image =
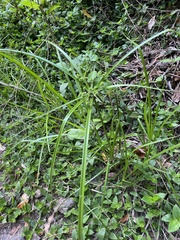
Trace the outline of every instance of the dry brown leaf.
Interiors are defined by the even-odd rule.
[[[153,16],[148,23],[148,29],[151,30],[155,23],[155,16]]]
[[[134,153],[142,159],[145,158],[145,150],[142,148],[138,148],[140,149],[136,149],[135,148]]]
[[[172,167],[172,163],[168,162],[165,158],[162,162],[162,166],[166,168],[168,168]]]
[[[112,178],[116,176],[116,173],[115,172],[111,172],[109,173],[108,174],[108,178]]]
[[[44,231],[46,235],[49,231],[51,225],[54,220],[54,216],[59,210],[59,212],[64,214],[64,213],[69,210],[68,209],[72,208],[73,204],[74,206],[74,201],[70,198],[66,198],[60,197],[56,202],[56,204],[54,208],[53,207],[53,212],[49,218],[48,219],[47,223],[44,224]]]
[[[26,221],[24,224],[24,227],[28,228],[29,226],[29,225]]]
[[[63,214],[69,210],[69,209],[73,207],[74,203],[73,199],[72,198],[68,198],[60,197],[61,198],[57,199],[56,204],[53,209],[55,214],[57,211],[58,213],[58,211]]]
[[[128,144],[133,148],[133,152],[138,156],[141,158],[145,158],[146,152],[147,149],[145,147],[145,150],[142,146],[141,148],[142,144],[139,140],[137,137],[137,139],[131,140],[132,139],[127,139],[127,144]]]
[[[16,227],[16,225],[11,229],[10,233],[11,235],[15,235],[19,230],[19,228],[20,230],[22,226],[20,224],[18,225]]]
[[[23,209],[23,205],[24,206],[28,203],[29,199],[28,195],[25,193],[24,193],[21,198],[22,201],[18,204],[17,208],[21,209],[22,207]]]
[[[92,18],[92,17],[85,9],[82,10],[84,15],[85,16],[88,18]]]
[[[174,93],[172,97],[172,101],[176,103],[180,102],[180,82],[175,89],[174,92]]]
[[[122,218],[120,219],[120,223],[124,223],[128,221],[129,219],[129,215],[127,214]]]
[[[39,189],[37,189],[35,193],[35,198],[37,199],[41,197],[42,195],[41,190]]]
[[[4,152],[6,149],[7,148],[0,143],[0,154]]]
[[[102,153],[102,157],[105,162],[108,162],[108,160],[105,154],[106,153]]]
[[[162,165],[166,168],[168,168],[172,167],[172,163],[168,162],[166,162]]]
[[[44,227],[44,231],[46,235],[49,231],[51,224],[54,220],[54,212],[48,219],[47,223],[45,223]]]
[[[180,71],[178,71],[174,74],[172,74],[173,78],[173,81],[177,81],[176,82],[180,81]]]

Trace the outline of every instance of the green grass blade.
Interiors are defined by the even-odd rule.
[[[73,61],[66,52],[65,52],[59,47],[55,44],[53,42],[47,41],[49,43],[54,46],[57,50],[63,54],[66,59],[70,62],[71,66],[74,66],[72,67],[76,70],[77,74],[78,72],[80,76],[83,77],[81,70]]]
[[[28,56],[33,57],[49,64],[50,65],[55,67],[56,68],[57,68],[63,72],[67,74],[74,79],[73,73],[72,75],[69,71],[66,71],[66,69],[58,65],[58,64],[51,61],[45,58],[39,56],[32,53],[30,53],[22,51],[15,50],[9,49],[3,48],[5,49],[0,49],[0,55],[4,56],[3,53],[4,52],[9,52],[23,54]]]
[[[111,73],[115,69],[120,65],[122,61],[126,59],[126,58],[137,50],[141,48],[141,47],[155,38],[163,34],[174,30],[170,29],[167,29],[165,30],[164,30],[154,35],[141,43],[134,48],[126,54],[111,68],[105,75],[105,77],[108,77]]]
[[[62,95],[58,93],[51,85],[52,84],[50,84],[45,81],[34,72],[23,64],[18,60],[15,58],[7,54],[1,53],[0,51],[0,55],[8,59],[12,62],[19,66],[22,70],[23,69],[33,77],[37,80],[44,84],[52,93],[60,99],[63,103],[67,103],[67,100],[61,96]]]
[[[60,94],[52,87],[50,83],[48,83],[45,81],[34,72],[30,69],[21,63],[20,61],[13,57],[7,54],[5,54],[1,52],[0,51],[0,55],[8,59],[12,62],[19,66],[22,70],[23,69],[29,74],[37,80],[45,85],[47,88],[48,89],[60,100],[64,103],[67,104],[68,108],[71,109],[72,107],[64,97]],[[78,118],[79,119],[83,122],[83,120],[80,114],[76,112],[75,113],[75,114]]]
[[[58,149],[60,142],[64,129],[65,126],[68,120],[72,113],[74,113],[77,108],[83,103],[84,99],[81,99],[68,113],[63,120],[62,124],[61,125],[60,129],[56,142],[52,158],[51,162],[50,173],[50,190],[52,190],[52,182],[54,167],[55,162],[58,151]]]
[[[81,175],[80,185],[79,200],[79,204],[78,221],[78,240],[82,240],[84,239],[83,232],[83,222],[84,204],[84,193],[85,189],[86,173],[87,161],[88,145],[90,129],[91,118],[92,106],[92,100],[91,98],[87,111],[87,117],[85,129],[85,133],[83,151],[82,158]]]

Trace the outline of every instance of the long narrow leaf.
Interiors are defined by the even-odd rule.
[[[65,126],[69,118],[73,112],[75,112],[76,109],[83,103],[84,99],[81,99],[68,113],[63,120],[62,124],[61,125],[58,137],[56,141],[55,147],[54,149],[53,156],[51,162],[50,177],[50,190],[52,190],[52,179],[53,175],[54,167],[55,162],[58,150],[58,149],[60,142],[63,132]]]
[[[0,55],[8,59],[12,62],[19,66],[22,70],[23,69],[32,76],[36,79],[42,83],[56,96],[64,103],[67,104],[68,108],[71,109],[72,107],[64,97],[60,94],[52,87],[50,83],[48,83],[45,81],[34,72],[30,69],[21,63],[20,61],[13,57],[7,54],[0,52]],[[79,119],[82,121],[83,121],[81,115],[79,113],[75,112],[75,114],[78,118]],[[1,52],[1,48],[0,50]],[[29,55],[31,55],[30,53]]]
[[[85,129],[85,134],[83,150],[82,160],[81,175],[80,185],[79,202],[79,206],[78,223],[78,240],[83,240],[83,222],[84,204],[84,195],[85,187],[86,175],[87,159],[88,145],[90,129],[91,116],[92,108],[92,100],[91,98],[90,103],[87,112],[87,117]]]
[[[165,30],[160,32],[154,35],[141,43],[134,48],[126,54],[112,67],[105,75],[105,77],[108,77],[114,69],[115,69],[120,65],[123,60],[124,60],[130,55],[137,50],[141,48],[141,47],[155,38],[165,33],[172,31],[172,29],[167,29]]]

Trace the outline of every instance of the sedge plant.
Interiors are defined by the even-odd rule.
[[[58,58],[59,62],[56,64],[46,59],[31,53],[7,49],[0,49],[0,55],[18,66],[30,75],[38,84],[39,93],[48,106],[48,112],[41,116],[45,115],[46,129],[49,121],[49,117],[52,111],[46,99],[48,97],[49,99],[53,98],[53,103],[55,103],[55,109],[60,108],[62,113],[64,108],[66,109],[66,113],[61,121],[61,126],[59,132],[52,141],[55,141],[52,158],[50,162],[49,189],[52,191],[52,185],[54,177],[54,169],[60,145],[69,130],[67,126],[72,126],[81,129],[83,125],[83,138],[82,158],[79,189],[78,222],[78,239],[81,240],[85,239],[83,228],[84,207],[85,189],[86,184],[91,180],[86,181],[86,177],[88,169],[88,163],[87,159],[89,148],[89,144],[92,128],[92,109],[95,108],[99,114],[102,128],[103,127],[106,139],[106,145],[97,149],[108,149],[108,155],[105,173],[105,178],[101,201],[102,209],[107,186],[108,176],[110,169],[110,164],[109,159],[112,159],[114,154],[114,149],[117,143],[123,140],[125,141],[125,136],[123,132],[123,128],[120,121],[115,118],[112,120],[111,129],[111,134],[107,133],[103,118],[97,104],[96,99],[100,98],[99,93],[101,90],[101,84],[97,85],[92,83],[96,77],[96,71],[92,70],[93,74],[91,74],[92,79],[87,81],[87,75],[70,56],[54,43],[48,42],[56,48]],[[141,147],[150,147],[154,144],[160,141],[153,141],[153,128],[156,126],[152,119],[151,102],[151,88],[148,80],[148,76],[144,61],[143,55],[140,48],[155,38],[172,30],[168,29],[156,34],[135,47],[121,58],[117,63],[104,74],[100,81],[107,80],[110,76],[110,75],[126,58],[137,50],[139,50],[146,82],[145,86],[137,85],[128,85],[128,87],[138,87],[147,89],[147,95],[146,102],[144,106],[144,115],[145,127],[140,121],[140,125],[146,134],[147,132],[148,142]],[[72,101],[68,101],[64,96],[55,89],[51,83],[46,81],[12,55],[12,53],[20,54],[24,54],[39,61],[43,61],[62,72],[63,72],[71,91],[73,97]],[[173,151],[178,148],[180,144],[176,144],[152,156],[149,149],[147,156],[147,161],[152,160],[169,151]],[[123,169],[123,181],[129,176],[127,174],[129,163],[127,152],[125,154],[125,165]],[[43,141],[38,168],[38,174],[39,176],[42,159],[42,154],[44,147],[44,140],[47,141],[48,137],[48,129]],[[124,84],[109,85],[106,89],[108,90],[125,86]],[[73,118],[79,119],[78,120],[79,125],[73,122]],[[42,85],[46,88],[47,92],[45,96]],[[95,217],[101,221],[101,214]],[[71,78],[75,83],[76,88],[72,85]],[[123,136],[118,136],[120,131]],[[67,60],[63,61],[61,56]],[[126,143],[123,147],[127,148]],[[71,71],[68,70],[70,65]],[[162,123],[165,124],[167,119]],[[178,111],[178,107],[175,111],[174,112]],[[56,105],[62,105],[60,107]],[[169,115],[170,118],[173,115]],[[96,130],[95,133],[98,135]]]

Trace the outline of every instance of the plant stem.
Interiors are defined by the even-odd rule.
[[[92,99],[90,99],[90,104],[88,105],[87,114],[86,124],[85,129],[86,129],[85,132],[84,144],[83,148],[82,161],[81,175],[80,184],[79,203],[78,223],[78,240],[82,240],[84,239],[83,230],[83,222],[84,204],[84,198],[85,186],[86,174],[87,160],[88,146],[90,127],[91,116],[92,108]]]

